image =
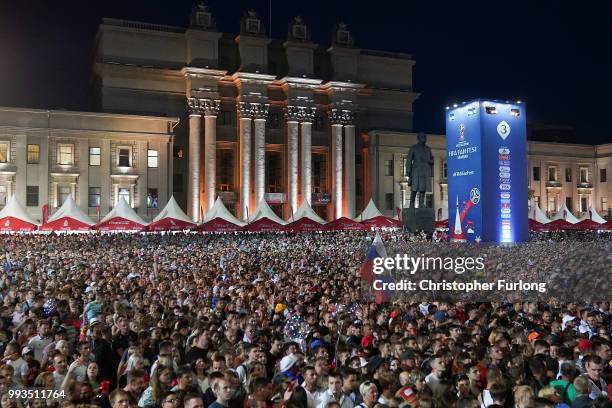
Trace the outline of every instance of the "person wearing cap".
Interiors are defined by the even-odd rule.
[[[40,369],[40,362],[34,359],[34,351],[27,346],[22,349],[21,355],[26,364],[21,366],[21,374],[22,382],[24,386],[29,387],[33,386],[35,380],[39,373]]]

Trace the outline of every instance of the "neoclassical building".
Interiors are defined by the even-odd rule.
[[[268,38],[262,21],[253,10],[243,15],[239,35],[217,32],[212,11],[202,4],[193,10],[190,27],[175,27],[119,20],[105,19],[99,28],[95,43],[94,86],[100,111],[107,112],[180,117],[181,121],[175,130],[173,151],[174,165],[173,183],[175,196],[194,220],[199,220],[218,195],[237,216],[244,218],[255,210],[258,202],[264,198],[278,214],[288,219],[305,199],[324,218],[333,219],[343,215],[353,218],[371,196],[368,132],[373,129],[391,129],[405,133],[412,129],[412,104],[419,95],[412,90],[412,68],[415,62],[410,55],[355,48],[351,32],[345,24],[339,23],[333,32],[331,46],[312,43],[308,26],[299,16],[289,24],[287,39],[277,40]]]
[[[285,220],[306,200],[322,218],[356,217],[371,197],[382,212],[391,216],[406,205],[410,194],[403,163],[409,147],[418,141],[413,130],[413,104],[419,95],[412,87],[412,70],[415,62],[411,55],[356,48],[350,29],[341,22],[333,30],[330,44],[314,44],[307,22],[296,16],[288,25],[287,38],[279,40],[268,38],[263,22],[253,10],[241,18],[239,34],[217,32],[213,12],[202,3],[193,9],[187,28],[104,18],[95,38],[92,90],[97,105],[95,113],[0,108],[0,209],[13,192],[37,219],[41,218],[41,205],[49,203],[52,213],[69,193],[89,215],[106,214],[121,195],[144,219],[153,219],[172,194],[194,220],[200,220],[218,195],[236,216],[245,219],[263,198]],[[529,183],[534,195],[533,202],[552,215],[564,204],[578,216],[592,206],[603,215],[608,214],[612,185],[606,174],[612,167],[612,144],[596,146],[529,141]],[[434,188],[425,200],[436,209],[436,218],[448,217],[445,135],[428,135],[434,158]]]

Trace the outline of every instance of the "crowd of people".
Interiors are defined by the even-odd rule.
[[[236,408],[331,408],[612,407],[612,311],[610,304],[612,241],[610,235],[533,235],[530,243],[508,248],[485,245],[473,247],[431,242],[431,236],[386,231],[381,234],[389,253],[456,255],[464,249],[485,256],[486,271],[498,275],[536,279],[572,271],[586,296],[540,299],[461,300],[450,302],[428,297],[408,297],[377,305],[364,291],[360,273],[373,233],[357,232],[310,234],[183,234],[7,235],[0,238],[0,354],[0,407],[53,406]],[[31,398],[26,391],[55,390],[54,398]]]

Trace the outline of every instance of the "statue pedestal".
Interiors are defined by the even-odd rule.
[[[429,234],[433,233],[435,226],[435,212],[433,208],[406,208],[402,210],[402,220],[405,227],[409,232],[424,231]]]

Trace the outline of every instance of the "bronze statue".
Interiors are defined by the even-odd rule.
[[[418,140],[418,144],[411,146],[406,159],[407,176],[409,177],[408,184],[411,188],[410,205],[410,209],[414,204],[417,192],[419,193],[419,208],[425,208],[425,193],[432,191],[431,181],[433,174],[433,156],[430,148],[426,145],[427,137],[425,133],[419,132],[417,136]]]

